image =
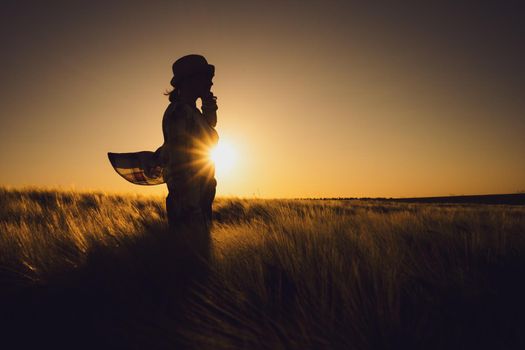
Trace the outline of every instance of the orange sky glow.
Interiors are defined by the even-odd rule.
[[[218,98],[218,130],[221,142],[227,143],[236,156],[231,165],[217,173],[218,196],[274,198],[317,197],[399,197],[507,193],[525,190],[525,125],[524,72],[520,65],[525,59],[520,42],[523,24],[509,8],[490,17],[482,16],[488,9],[447,6],[420,13],[411,6],[379,9],[339,2],[187,2],[109,2],[105,5],[39,4],[29,7],[12,2],[2,13],[2,79],[0,111],[0,186],[40,186],[148,194],[167,194],[166,186],[143,187],[127,183],[113,171],[105,153],[154,150],[162,144],[161,119],[169,100],[162,94],[169,88],[173,60],[190,53],[202,54],[217,68],[212,90]]]

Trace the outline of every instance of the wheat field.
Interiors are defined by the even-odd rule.
[[[420,204],[359,200],[279,200],[219,198],[214,202],[213,249],[209,271],[203,276],[194,276],[178,263],[172,236],[167,230],[164,198],[36,189],[17,189],[0,188],[0,306],[2,310],[0,347],[8,349],[49,345],[58,348],[205,349],[408,349],[522,348],[525,344],[525,274],[525,210],[524,206]]]

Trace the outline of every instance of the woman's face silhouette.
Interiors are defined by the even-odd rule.
[[[199,73],[187,78],[182,84],[181,89],[186,91],[192,95],[199,97],[205,97],[209,95],[211,87],[213,85],[212,78],[214,77],[209,74],[205,73]]]

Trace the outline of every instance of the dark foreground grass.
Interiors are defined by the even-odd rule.
[[[270,200],[218,199],[214,205],[213,258],[209,273],[198,273],[178,259],[172,236],[167,232],[163,198],[157,198],[36,190],[4,190],[0,191],[0,290],[1,326],[0,348],[15,348],[53,346],[57,348],[202,349],[313,349],[321,348],[368,349],[448,349],[523,348],[525,344],[525,208],[518,206],[412,204],[358,201]]]

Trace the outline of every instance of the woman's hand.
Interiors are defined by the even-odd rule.
[[[206,96],[201,97],[202,101],[202,111],[204,116],[208,122],[209,126],[215,127],[217,122],[217,117],[216,112],[218,108],[216,100],[218,99],[213,95],[214,94],[210,91]]]
[[[209,109],[213,108],[217,109],[217,102],[216,104],[217,97],[213,95],[213,94],[210,90],[207,94],[201,97],[203,107],[205,107]]]

